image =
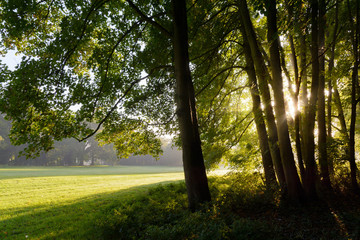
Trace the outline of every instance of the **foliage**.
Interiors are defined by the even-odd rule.
[[[71,137],[81,139],[93,134],[101,125],[103,128],[102,134],[98,135],[98,140],[104,142],[113,142],[123,156],[127,156],[133,152],[157,156],[161,153],[160,142],[156,137],[160,129],[153,128],[151,124],[167,122],[174,113],[173,82],[168,73],[172,66],[169,51],[169,40],[163,37],[143,20],[125,1],[99,1],[91,2],[55,0],[57,1],[31,1],[27,3],[1,1],[1,47],[4,52],[12,48],[25,56],[13,72],[2,71],[1,88],[0,111],[5,112],[12,122],[11,141],[17,145],[28,143],[25,153],[27,157],[38,156],[42,150],[49,151],[55,141]],[[166,0],[159,5],[149,1],[143,3],[140,10],[158,15],[157,20],[169,26],[168,18],[161,11],[168,11],[169,4]],[[155,43],[167,46],[153,53]],[[88,122],[96,123],[96,127],[89,127]],[[129,134],[132,136],[124,140],[123,134]],[[170,131],[169,123],[165,128]],[[136,147],[141,143],[142,148]]]
[[[108,212],[106,219],[99,220],[101,226],[104,230],[105,238],[132,239],[224,239],[232,238],[241,239],[262,239],[271,232],[261,221],[253,221],[243,218],[239,218],[231,211],[229,206],[236,203],[232,202],[225,196],[234,196],[231,194],[227,195],[227,191],[239,183],[231,184],[235,177],[229,177],[225,179],[210,179],[213,193],[217,199],[213,203],[204,205],[201,211],[194,213],[189,212],[185,205],[186,199],[186,195],[184,183],[171,184],[154,188],[149,191],[147,195],[132,201],[124,203],[120,206]],[[244,190],[236,196],[244,200],[242,206],[247,204],[251,204],[254,192],[249,193],[257,188],[254,180],[251,186],[240,185],[238,189]]]
[[[183,183],[179,183],[159,186],[151,189],[147,194],[108,210],[105,217],[99,220],[97,225],[103,230],[105,238],[126,239],[258,239],[347,239],[349,237],[355,237],[358,232],[356,225],[360,219],[356,209],[360,207],[356,200],[351,201],[351,207],[345,203],[341,203],[342,196],[335,197],[338,201],[329,201],[330,208],[325,202],[309,206],[301,206],[279,205],[278,199],[274,201],[272,196],[264,192],[264,186],[258,175],[231,174],[227,176],[216,178],[210,178],[210,186],[214,198],[213,202],[203,206],[202,210],[194,213],[189,212],[184,205],[185,201],[185,187]],[[350,228],[345,232],[341,223]]]

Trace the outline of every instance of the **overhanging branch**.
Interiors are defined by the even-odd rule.
[[[128,87],[124,93],[117,101],[114,105],[107,113],[103,119],[99,122],[97,128],[91,133],[85,137],[80,139],[79,139],[75,137],[79,142],[83,141],[91,137],[96,134],[99,129],[100,129],[102,125],[110,116],[116,109],[119,104],[131,90],[134,86],[134,85],[138,83],[142,80],[148,77],[147,75],[146,77],[138,79],[132,82],[129,87]]]
[[[219,72],[212,78],[211,78],[209,82],[195,94],[196,97],[202,93],[218,76],[225,72],[229,70],[238,68],[243,69],[245,68],[241,66],[231,66],[223,69]]]
[[[131,8],[133,8],[136,13],[147,22],[158,29],[164,34],[170,38],[172,38],[173,37],[171,33],[165,28],[155,21],[153,20],[142,12],[131,0],[126,0]]]

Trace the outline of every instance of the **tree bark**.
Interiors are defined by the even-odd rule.
[[[252,98],[253,106],[252,110],[254,115],[256,127],[258,135],[261,153],[262,157],[262,161],[264,170],[267,189],[270,190],[277,185],[270,149],[268,140],[268,136],[264,120],[263,113],[261,109],[261,102],[259,94],[258,86],[257,81],[256,74],[253,61],[251,54],[250,47],[247,39],[246,32],[243,26],[241,24],[241,31],[243,35],[243,49],[245,54],[246,64],[246,70],[248,77],[251,96]]]
[[[332,36],[332,40],[330,50],[330,57],[328,65],[328,73],[329,77],[328,82],[328,90],[329,92],[327,110],[327,123],[328,125],[327,130],[328,140],[329,138],[332,142],[332,113],[333,91],[333,85],[332,74],[334,67],[335,53],[335,49],[337,37],[338,25],[338,1],[336,1],[335,16],[335,24],[333,28]],[[331,157],[328,159],[329,167],[329,172],[330,176],[333,176],[334,172],[334,167],[333,160]]]
[[[256,73],[259,81],[259,88],[262,101],[264,105],[265,120],[267,124],[269,136],[269,142],[271,154],[275,168],[276,173],[280,186],[285,194],[286,188],[286,180],[279,147],[278,142],[277,126],[275,122],[275,118],[273,113],[273,109],[271,103],[271,97],[268,85],[268,82],[270,82],[270,76],[267,69],[256,39],[256,35],[253,28],[248,10],[246,0],[239,0],[239,13],[241,18],[242,24],[245,30],[249,45],[250,45],[251,55],[254,62],[255,68]]]
[[[300,72],[301,92],[300,96],[301,106],[300,110],[301,114],[300,123],[300,131],[302,139],[301,145],[302,147],[302,161],[299,165],[301,178],[304,184],[305,174],[304,162],[305,154],[305,146],[304,141],[305,143],[304,136],[307,134],[304,134],[305,130],[306,119],[306,115],[308,108],[308,100],[307,93],[308,95],[307,80],[307,56],[306,33],[306,26],[302,20],[301,22],[303,28],[302,32],[300,28],[299,30],[299,35],[300,37],[299,42],[300,52],[299,50],[300,62]]]
[[[268,0],[266,3],[267,21],[268,33],[267,38],[270,45],[270,58],[272,77],[272,87],[274,92],[275,108],[276,117],[277,121],[280,152],[286,179],[289,197],[293,200],[303,201],[303,190],[297,172],[296,168],[289,135],[286,112],[285,109],[285,103],[283,93],[283,85],[280,54],[278,31],[277,26],[277,17],[276,0]]]
[[[326,7],[325,0],[320,0],[319,3],[319,73],[320,73],[319,77],[318,100],[318,119],[317,117],[318,125],[318,145],[319,155],[320,175],[320,179],[322,186],[326,189],[331,189],[331,185],[329,172],[327,150],[327,144],[326,123],[326,119],[325,90],[325,36],[326,14]]]
[[[334,92],[333,97],[335,106],[337,110],[338,114],[338,116],[337,116],[340,123],[340,127],[341,133],[346,142],[347,146],[348,145],[350,140],[347,127],[346,124],[344,112],[342,105],[340,96],[338,90],[336,81],[335,80],[333,86]]]
[[[289,35],[289,39],[291,50],[291,56],[293,64],[295,74],[295,78],[296,90],[293,97],[293,102],[295,109],[294,123],[295,125],[295,140],[297,156],[298,164],[300,172],[301,177],[302,177],[305,171],[304,167],[303,160],[301,145],[300,124],[300,113],[298,105],[298,102],[300,90],[300,80],[298,70],[298,66],[295,49],[293,39],[291,35]]]
[[[305,171],[303,161],[301,141],[300,126],[301,121],[300,120],[301,115],[300,110],[298,105],[299,99],[301,80],[299,72],[299,67],[295,47],[293,35],[289,30],[288,37],[289,43],[290,45],[291,53],[290,57],[294,72],[294,77],[296,88],[295,92],[292,95],[293,102],[295,109],[294,123],[296,151],[297,155],[297,159],[301,177],[302,179]],[[289,19],[288,20],[293,26],[296,32],[300,29],[299,19],[297,14],[294,15],[294,8],[292,3],[285,1],[286,6],[288,10]],[[283,70],[286,65],[285,60],[282,60]],[[293,91],[289,82],[289,92],[292,93]],[[301,5],[297,6],[298,7],[301,12]],[[284,56],[283,52],[281,56]]]
[[[356,24],[354,27],[350,16],[352,16],[351,11],[351,6],[348,0],[348,7],[349,11],[348,13],[350,18],[349,21],[349,25],[353,27],[351,30],[353,50],[354,64],[352,72],[352,76],[351,103],[351,111],[349,135],[349,159],[351,175],[351,182],[353,190],[358,194],[360,191],[359,186],[357,182],[357,171],[358,171],[356,163],[355,154],[355,131],[356,117],[357,95],[358,81],[359,59],[359,55],[358,44],[359,40],[360,26],[359,6],[360,4],[357,0],[355,5],[356,17]]]
[[[188,196],[189,208],[193,211],[197,210],[200,204],[211,200],[205,168],[198,128],[196,111],[195,106],[195,98],[189,65],[188,46],[188,42],[186,4],[185,0],[172,0],[173,10],[173,21],[174,35],[173,39],[174,57],[176,84],[176,91],[177,113],[183,152],[183,163]]]
[[[314,153],[315,155],[314,129],[315,123],[316,101],[317,103],[319,80],[319,70],[318,47],[318,0],[311,0],[311,38],[312,36],[311,45],[312,73],[311,95],[306,116],[304,135],[305,164],[306,166],[304,184],[305,190],[308,198],[313,200],[317,199],[316,184],[317,174],[317,170]]]

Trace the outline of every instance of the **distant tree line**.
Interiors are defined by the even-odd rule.
[[[149,155],[131,156],[127,158],[119,158],[112,144],[101,146],[99,144],[94,138],[90,138],[85,142],[80,142],[74,139],[63,139],[65,140],[55,142],[53,149],[47,152],[41,153],[39,157],[29,158],[27,159],[19,153],[24,150],[24,146],[16,146],[12,145],[8,136],[11,126],[11,122],[5,120],[3,115],[0,115],[0,165],[25,166],[73,166],[96,165],[118,165],[147,166],[154,165],[177,166],[181,166],[181,152],[175,148],[168,142],[163,144],[163,154],[157,159]]]

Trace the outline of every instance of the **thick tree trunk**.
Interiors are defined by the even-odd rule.
[[[306,116],[304,135],[305,164],[306,166],[304,186],[309,199],[317,199],[316,186],[317,173],[317,169],[315,159],[315,150],[314,133],[315,119],[316,105],[318,93],[319,77],[319,70],[318,47],[318,0],[311,0],[311,29],[311,36],[312,38],[311,43],[312,71],[312,75],[311,94],[308,109]]]
[[[256,40],[256,35],[253,28],[248,10],[246,0],[239,0],[239,11],[241,18],[242,23],[245,30],[248,41],[251,51],[252,58],[254,62],[256,72],[259,82],[259,88],[262,101],[264,105],[265,120],[267,124],[269,136],[269,142],[271,154],[275,168],[276,173],[279,183],[281,187],[284,192],[286,191],[286,180],[282,162],[281,157],[278,141],[277,127],[275,122],[275,118],[273,114],[273,109],[271,103],[271,97],[268,85],[268,83],[270,80],[270,76],[267,69],[262,55]]]
[[[176,85],[176,91],[177,113],[183,152],[183,161],[186,185],[188,194],[189,208],[193,211],[197,209],[201,203],[211,200],[207,179],[197,124],[197,119],[195,105],[195,99],[189,66],[188,43],[186,4],[185,0],[173,0],[173,13],[174,35],[173,39]]]
[[[331,189],[330,177],[329,172],[327,152],[327,146],[326,123],[326,119],[325,90],[325,36],[326,14],[325,16],[326,9],[325,0],[320,0],[319,3],[319,68],[320,74],[319,78],[318,99],[318,144],[319,154],[320,176],[320,180],[322,184],[325,189]]]
[[[282,162],[284,169],[286,181],[288,189],[289,197],[294,200],[303,200],[303,190],[297,172],[296,168],[289,135],[286,112],[285,109],[285,103],[283,93],[283,87],[281,66],[279,46],[279,39],[277,29],[277,19],[276,0],[268,0],[266,5],[267,9],[268,41],[270,44],[270,57],[272,76],[273,81],[272,86],[274,92],[275,106],[275,110],[278,128],[277,127]]]
[[[264,170],[267,189],[270,190],[277,185],[270,149],[268,140],[268,136],[264,120],[263,113],[261,109],[261,102],[257,82],[256,74],[252,57],[245,30],[243,26],[241,26],[241,30],[243,35],[243,49],[245,54],[246,64],[247,65],[246,69],[248,77],[250,89],[253,105],[253,112],[255,120],[256,127],[258,135],[261,153],[262,157],[262,161]]]

